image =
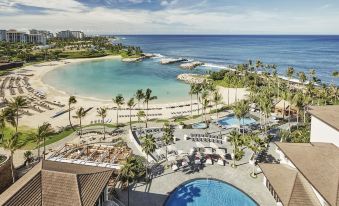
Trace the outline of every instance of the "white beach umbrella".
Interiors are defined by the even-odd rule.
[[[205,149],[204,153],[209,155],[213,154],[212,148],[208,147],[203,148]]]

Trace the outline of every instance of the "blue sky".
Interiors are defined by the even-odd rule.
[[[83,30],[87,33],[94,34],[209,34],[339,34],[339,0],[333,0],[0,0],[0,27],[5,29],[14,28],[25,30],[32,28],[47,29],[53,32],[66,29]]]

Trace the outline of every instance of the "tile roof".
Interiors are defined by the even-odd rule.
[[[330,105],[326,106],[313,106],[308,109],[308,113],[312,114],[311,115],[316,117],[329,125],[339,131],[339,105]]]
[[[4,192],[0,196],[0,205],[21,205],[25,206],[46,205],[76,205],[91,206],[95,204],[95,202],[106,185],[113,172],[113,169],[65,163],[49,161],[45,160],[33,167],[27,174],[22,177]]]
[[[339,148],[333,144],[329,143],[279,143],[275,143],[279,148],[298,170],[310,183],[321,195],[329,204],[335,206],[339,205],[339,195],[338,197],[339,189]]]
[[[310,185],[304,177],[295,169],[287,165],[281,164],[267,164],[263,163],[258,165],[262,170],[265,176],[268,180],[284,206],[301,206],[299,205],[308,206],[319,206],[320,204],[315,195]]]

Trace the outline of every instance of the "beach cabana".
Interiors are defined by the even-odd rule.
[[[297,109],[287,101],[285,100],[281,100],[275,104],[274,108],[274,112],[279,115],[283,115],[285,112],[285,115],[289,115],[288,114],[290,108],[291,114],[296,113]]]

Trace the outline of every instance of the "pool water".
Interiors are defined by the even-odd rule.
[[[202,122],[200,123],[196,123],[192,125],[192,128],[195,129],[206,129],[207,128],[207,124]]]
[[[224,126],[233,125],[239,125],[239,120],[233,115],[229,116],[227,116],[219,120],[218,121],[219,124]],[[247,117],[240,119],[240,124],[243,125],[248,125],[256,122],[257,121],[252,118]]]
[[[178,187],[169,197],[166,202],[164,206],[256,206],[257,204],[248,196],[244,193],[229,184],[217,180],[197,179],[199,180],[194,180],[188,183]]]

